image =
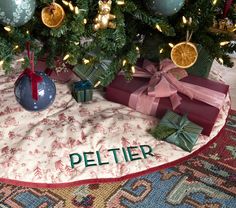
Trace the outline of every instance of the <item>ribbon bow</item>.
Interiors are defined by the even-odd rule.
[[[38,99],[38,83],[39,83],[43,81],[43,78],[35,73],[34,66],[34,52],[30,53],[29,43],[28,42],[26,46],[27,48],[27,54],[30,61],[30,64],[31,68],[27,68],[21,73],[16,82],[17,83],[24,75],[28,76],[31,82],[32,94],[32,98],[37,101]]]
[[[172,108],[175,109],[181,104],[181,97],[177,94],[179,92],[187,96],[191,99],[196,99],[218,108],[220,109],[222,107],[225,96],[225,94],[199,86],[179,81],[169,72],[172,69],[177,68],[172,61],[168,59],[164,59],[160,64],[160,71],[157,70],[157,65],[147,60],[144,61],[142,68],[136,66],[136,70],[133,76],[136,77],[150,78],[150,82],[141,87],[131,94],[129,101],[129,106],[144,114],[155,115],[159,102],[159,98],[169,97],[172,105]]]

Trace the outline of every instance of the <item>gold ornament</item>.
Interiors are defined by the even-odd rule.
[[[96,31],[100,29],[104,29],[109,28],[115,29],[116,28],[116,24],[110,21],[113,20],[117,17],[114,15],[110,14],[112,1],[110,0],[104,1],[106,0],[99,0],[98,5],[99,3],[99,9],[98,14],[94,20],[94,30]]]
[[[43,24],[50,28],[58,28],[61,24],[65,16],[65,14],[64,10],[62,6],[54,2],[48,6],[42,9],[41,13],[41,17]]]

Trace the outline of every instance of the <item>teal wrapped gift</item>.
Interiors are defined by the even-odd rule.
[[[93,91],[92,86],[90,82],[86,80],[87,81],[82,81],[74,82],[72,85],[72,95],[77,102],[87,102],[91,100],[92,100],[93,95]]]
[[[159,124],[152,130],[151,129],[151,134],[156,138],[167,141],[168,142],[176,145],[186,151],[192,152],[192,148],[193,148],[197,141],[198,137],[202,131],[204,129],[203,128],[187,119],[187,116],[181,116],[171,111],[167,111],[163,118],[161,119]]]

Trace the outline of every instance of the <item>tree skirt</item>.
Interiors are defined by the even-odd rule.
[[[10,77],[0,76],[0,165],[0,181],[20,185],[24,185],[34,187],[62,187],[88,183],[115,181],[136,176],[154,171],[174,165],[178,162],[185,160],[213,141],[224,125],[230,106],[230,100],[228,95],[221,110],[213,130],[209,137],[201,135],[192,153],[186,152],[179,148],[163,141],[158,141],[148,134],[147,130],[157,124],[158,120],[153,117],[141,114],[125,106],[107,101],[104,99],[101,92],[95,92],[93,101],[86,104],[77,103],[71,96],[68,86],[56,83],[57,91],[57,95],[54,104],[47,109],[41,112],[30,112],[23,110],[16,101],[14,95],[14,83],[17,77]]]

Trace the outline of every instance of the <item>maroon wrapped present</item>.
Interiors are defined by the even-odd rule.
[[[190,76],[184,78],[177,82],[183,83],[188,85],[192,85],[198,87],[202,87],[207,90],[209,89],[211,93],[205,93],[208,91],[203,91],[203,98],[206,94],[205,100],[202,101],[198,100],[198,96],[195,97],[195,94],[198,94],[199,89],[197,87],[195,93],[193,90],[193,95],[187,93],[182,89],[177,93],[181,100],[180,103],[174,106],[174,111],[177,113],[182,115],[187,114],[189,119],[193,122],[203,127],[202,134],[209,136],[211,132],[216,120],[219,113],[220,107],[214,104],[210,105],[207,99],[207,96],[211,96],[211,94],[217,93],[221,94],[225,96],[229,90],[229,86],[218,82],[199,77],[192,76],[188,75]],[[134,108],[130,102],[131,97],[138,91],[143,88],[143,96],[149,99],[147,89],[152,88],[150,86],[150,82],[153,82],[152,78],[145,77],[135,77],[130,81],[125,80],[124,75],[118,75],[114,81],[106,88],[106,99],[118,103]],[[166,97],[162,95],[164,93],[160,93],[162,98],[150,98],[155,110],[155,113],[146,113],[150,115],[155,115],[159,118],[163,117],[167,110],[173,110],[173,102],[170,98],[172,95],[172,93],[170,97]],[[150,105],[141,101],[148,109]],[[211,102],[215,102],[214,97]],[[140,110],[136,108],[136,110]]]

